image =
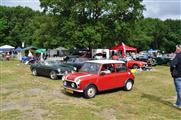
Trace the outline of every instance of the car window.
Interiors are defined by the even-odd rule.
[[[45,65],[45,63],[46,62],[42,61],[38,63],[41,65]]]
[[[75,62],[76,58],[69,58],[67,62],[70,63],[71,63]]]
[[[127,70],[127,69],[126,65],[122,63],[123,64],[116,64],[116,72],[126,72]]]
[[[86,72],[94,74],[97,74],[99,70],[100,66],[99,64],[93,63],[85,63],[82,67],[79,72]]]
[[[59,65],[61,63],[59,61],[53,60],[47,60],[49,61],[44,61],[44,63],[43,64],[48,66]]]
[[[106,73],[106,74],[115,72],[115,70],[113,64],[103,64],[101,70],[101,71]]]
[[[83,63],[88,60],[85,58],[77,58],[75,61],[75,62],[79,63]]]

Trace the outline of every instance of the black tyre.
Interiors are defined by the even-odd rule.
[[[131,91],[133,87],[133,81],[132,80],[128,80],[125,85],[124,88],[126,91]]]
[[[50,74],[50,78],[54,80],[58,79],[57,73],[55,71],[51,71]]]
[[[32,73],[35,77],[36,76],[38,75],[37,71],[38,70],[34,69],[33,68]]]
[[[135,64],[131,67],[134,69],[139,69],[139,65]]]
[[[97,90],[95,86],[94,85],[90,85],[86,87],[84,91],[84,97],[87,98],[94,98],[96,96]]]

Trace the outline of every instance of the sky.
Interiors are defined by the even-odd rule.
[[[146,9],[143,14],[144,14],[145,17],[158,18],[163,19],[161,20],[170,19],[181,19],[181,0],[143,0],[143,3],[141,4],[144,4]],[[26,6],[31,8],[35,10],[41,10],[40,5],[40,4],[39,0],[0,0],[0,5],[11,6],[18,6],[18,5],[22,6]]]

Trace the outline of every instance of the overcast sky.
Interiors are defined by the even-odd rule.
[[[146,11],[144,11],[144,16],[147,17],[155,18],[159,18],[163,20],[168,19],[181,19],[181,0],[143,0],[143,4],[145,5],[146,9]],[[12,6],[16,6],[20,5],[23,6],[27,6],[35,10],[40,10],[40,6],[39,8],[40,3],[39,0],[0,0],[0,5]]]

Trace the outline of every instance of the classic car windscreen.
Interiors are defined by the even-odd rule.
[[[56,61],[45,61],[44,64],[50,66],[56,65],[60,65],[60,62]]]
[[[82,67],[79,72],[87,72],[93,74],[97,74],[99,71],[100,65],[95,63],[85,63]]]

